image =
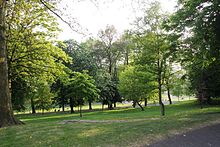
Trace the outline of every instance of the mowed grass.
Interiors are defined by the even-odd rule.
[[[104,111],[84,112],[82,118],[80,118],[78,113],[73,114],[58,112],[60,113],[54,113],[30,115],[25,114],[16,116],[24,122],[26,125],[22,125],[5,128],[0,128],[0,146],[21,147],[32,147],[45,146],[62,147],[75,146],[83,147],[98,146],[102,147],[115,146],[141,146],[149,144],[163,138],[195,128],[205,125],[220,121],[220,106],[211,106],[200,109],[200,106],[194,101],[188,101],[184,102],[181,102],[177,104],[166,106],[166,116],[160,116],[160,108],[156,106],[146,107],[144,112],[137,108],[126,108],[110,111],[106,110]],[[77,122],[64,124],[63,120],[81,120],[95,120],[98,122]]]

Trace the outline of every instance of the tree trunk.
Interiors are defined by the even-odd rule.
[[[35,114],[36,112],[34,102],[32,96],[31,98],[31,102],[32,114]]]
[[[109,110],[113,110],[113,106],[111,102],[109,105]]]
[[[5,28],[5,18],[6,4],[6,0],[1,0],[0,3],[0,127],[4,127],[18,124],[22,124],[22,122],[21,122],[14,117],[12,108],[10,90],[9,92],[8,73],[7,57],[6,52],[6,47]]]
[[[82,117],[82,106],[80,104],[80,117]]]
[[[102,112],[104,109],[104,102],[102,102]]]
[[[164,105],[162,101],[162,89],[161,76],[162,78],[161,69],[161,65],[159,65],[163,63],[160,63],[160,62],[159,58],[157,63],[158,69],[157,68],[158,72],[158,76],[157,74],[158,78],[157,81],[158,79],[157,83],[158,81],[158,90],[159,102],[161,111],[161,115],[164,116],[165,114],[165,109]],[[160,55],[158,52],[158,57]]]
[[[70,98],[70,103],[71,113],[74,113],[74,108],[73,110],[74,105],[73,102],[73,98]]]
[[[62,106],[62,110],[64,113],[65,109],[65,106],[63,102]]]
[[[167,87],[167,91],[169,102],[169,104],[172,104],[171,95],[170,96],[170,91],[169,87]]]
[[[144,109],[140,103],[138,102],[136,102],[141,109],[143,112],[144,110]]]
[[[109,61],[109,74],[112,75],[112,62],[110,58]]]
[[[147,98],[145,98],[144,101],[144,105],[146,108],[147,104]]]
[[[132,105],[134,109],[136,106],[136,101],[135,102],[134,100]]]
[[[93,102],[89,101],[89,110],[92,110],[92,103]]]
[[[161,110],[161,115],[164,116],[165,114],[165,108],[163,103],[162,100],[161,86],[161,84],[158,79],[158,85],[159,83],[158,87],[159,93],[158,92],[159,96],[159,102]]]
[[[126,61],[125,65],[129,65],[129,57],[127,56],[129,56],[128,52],[126,52],[125,59],[126,60],[125,63]]]
[[[116,102],[114,102],[114,108],[116,108]]]

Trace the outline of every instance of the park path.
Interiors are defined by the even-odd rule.
[[[148,147],[220,147],[220,124],[217,124],[213,125],[198,129],[179,135],[174,136],[169,138],[147,146]]]

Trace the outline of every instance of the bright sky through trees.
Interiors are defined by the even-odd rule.
[[[99,2],[98,0],[98,5],[96,5],[94,1],[90,0],[86,0],[78,2],[75,1],[63,0],[62,6],[67,8],[66,9],[67,13],[71,14],[71,18],[72,17],[76,18],[76,20],[81,26],[83,28],[82,31],[86,36],[81,35],[74,32],[64,23],[60,21],[60,27],[61,27],[63,31],[59,34],[59,39],[63,40],[70,39],[75,39],[79,41],[85,39],[89,37],[94,36],[96,37],[98,32],[100,29],[104,29],[108,24],[110,25],[114,25],[116,28],[120,33],[127,29],[132,28],[131,24],[135,19],[136,17],[141,16],[142,13],[143,15],[143,9],[147,4],[148,3],[155,1],[156,0],[108,0],[104,2],[103,1]],[[161,3],[164,12],[165,11],[170,12],[174,11],[176,3],[176,0],[159,0]]]

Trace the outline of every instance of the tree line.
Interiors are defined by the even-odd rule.
[[[146,8],[143,16],[137,18],[133,23],[133,29],[125,31],[124,33],[119,35],[114,26],[109,25],[104,29],[99,31],[97,38],[91,38],[83,42],[77,42],[74,40],[58,41],[54,38],[60,32],[56,18],[58,16],[50,12],[56,10],[56,1],[50,1],[43,3],[40,1],[28,1],[24,0],[14,1],[1,0],[0,17],[1,22],[0,33],[0,105],[0,127],[22,123],[14,117],[13,110],[22,111],[26,109],[27,104],[31,107],[32,113],[36,113],[36,109],[46,110],[58,106],[64,111],[66,106],[69,106],[72,114],[74,111],[74,107],[78,107],[82,116],[81,110],[84,103],[89,103],[89,109],[92,109],[92,102],[101,102],[102,106],[107,105],[110,110],[116,107],[117,102],[122,102],[123,100],[132,101],[134,106],[138,105],[143,110],[142,101],[146,107],[149,101],[158,101],[161,109],[161,115],[165,115],[165,108],[162,94],[166,91],[169,102],[172,105],[172,100],[171,95],[181,96],[182,94],[189,95],[195,94],[202,105],[206,103],[211,103],[211,98],[219,98],[219,92],[218,71],[219,63],[220,10],[219,7],[220,3],[218,0],[214,0],[210,2],[198,0],[178,1],[177,11],[172,14],[167,14],[161,10],[159,1],[151,3],[150,7]]]

